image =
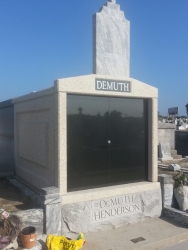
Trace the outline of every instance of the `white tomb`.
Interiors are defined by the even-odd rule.
[[[14,99],[15,135],[15,174],[37,192],[44,188],[54,186],[59,188],[62,199],[62,233],[71,232],[83,232],[103,230],[121,226],[130,223],[134,223],[149,217],[160,216],[162,209],[160,184],[158,180],[157,152],[158,138],[157,128],[158,124],[158,90],[154,87],[129,77],[129,23],[115,0],[111,0],[106,3],[101,12],[96,14],[96,27],[94,41],[95,74],[56,80],[51,88]],[[105,36],[104,40],[100,40],[98,36]],[[104,24],[104,32],[100,27]],[[116,24],[120,24],[116,30]]]

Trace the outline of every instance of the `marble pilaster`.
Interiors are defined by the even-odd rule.
[[[161,185],[162,197],[162,204],[163,208],[167,206],[167,207],[171,207],[173,204],[173,182],[172,177],[171,175],[161,174],[158,177],[158,179]]]
[[[62,201],[59,190],[57,187],[49,187],[47,188],[43,188],[41,194],[40,193],[41,199],[42,204],[43,202],[44,212],[44,230],[46,234],[61,234],[61,201]]]

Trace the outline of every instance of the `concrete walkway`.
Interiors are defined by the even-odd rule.
[[[185,240],[181,241],[177,244],[173,246],[166,248],[164,249],[167,250],[187,250],[188,248],[188,240]]]
[[[88,233],[84,234],[86,241],[85,245],[83,246],[82,250],[139,250],[158,250],[162,249],[169,250],[187,250],[188,238],[188,229],[179,224],[173,222],[166,219],[161,218],[152,218],[144,221],[133,225],[129,225],[112,230],[106,231],[100,231],[93,233]],[[35,246],[29,250],[48,250],[46,244],[45,245],[47,235],[43,235],[39,233],[37,236],[37,241]],[[70,237],[73,239],[76,239],[78,235],[72,234],[71,234],[65,236]],[[130,241],[135,239],[139,241],[137,242]],[[27,250],[26,248],[22,250]]]
[[[86,238],[86,242],[82,249],[85,250],[131,250],[135,249],[149,250],[164,249],[170,246],[172,246],[182,241],[188,239],[188,229],[178,224],[173,222],[166,219],[154,218],[155,219],[150,219],[143,222],[138,223],[134,225],[129,225],[116,229],[108,231],[102,231],[88,234],[84,234],[85,238]],[[142,237],[143,239],[137,243],[130,241]]]

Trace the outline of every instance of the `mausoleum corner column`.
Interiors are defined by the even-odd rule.
[[[44,230],[45,234],[57,234],[61,235],[61,215],[62,203],[62,199],[58,188],[53,186],[52,187],[44,188],[41,191],[40,195],[41,199],[41,203],[43,207],[44,211]]]
[[[148,127],[149,136],[148,141],[148,180],[152,182],[157,182],[158,180],[158,149],[157,151],[158,143],[158,98],[151,98],[150,100],[149,98],[148,116],[149,114],[148,120],[149,118]]]
[[[54,87],[56,88],[55,99],[57,113],[56,118],[56,124],[57,122],[56,129],[55,133],[56,135],[56,173],[57,185],[60,191],[60,195],[68,193],[67,192],[67,126],[66,105],[66,93],[60,91],[59,81],[56,81]]]

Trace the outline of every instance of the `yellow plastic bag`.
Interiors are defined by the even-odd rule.
[[[76,240],[70,240],[68,239],[64,236],[57,236],[49,234],[46,241],[46,244],[49,250],[77,250],[81,249],[85,241],[84,237],[82,233],[80,233],[80,234]]]

